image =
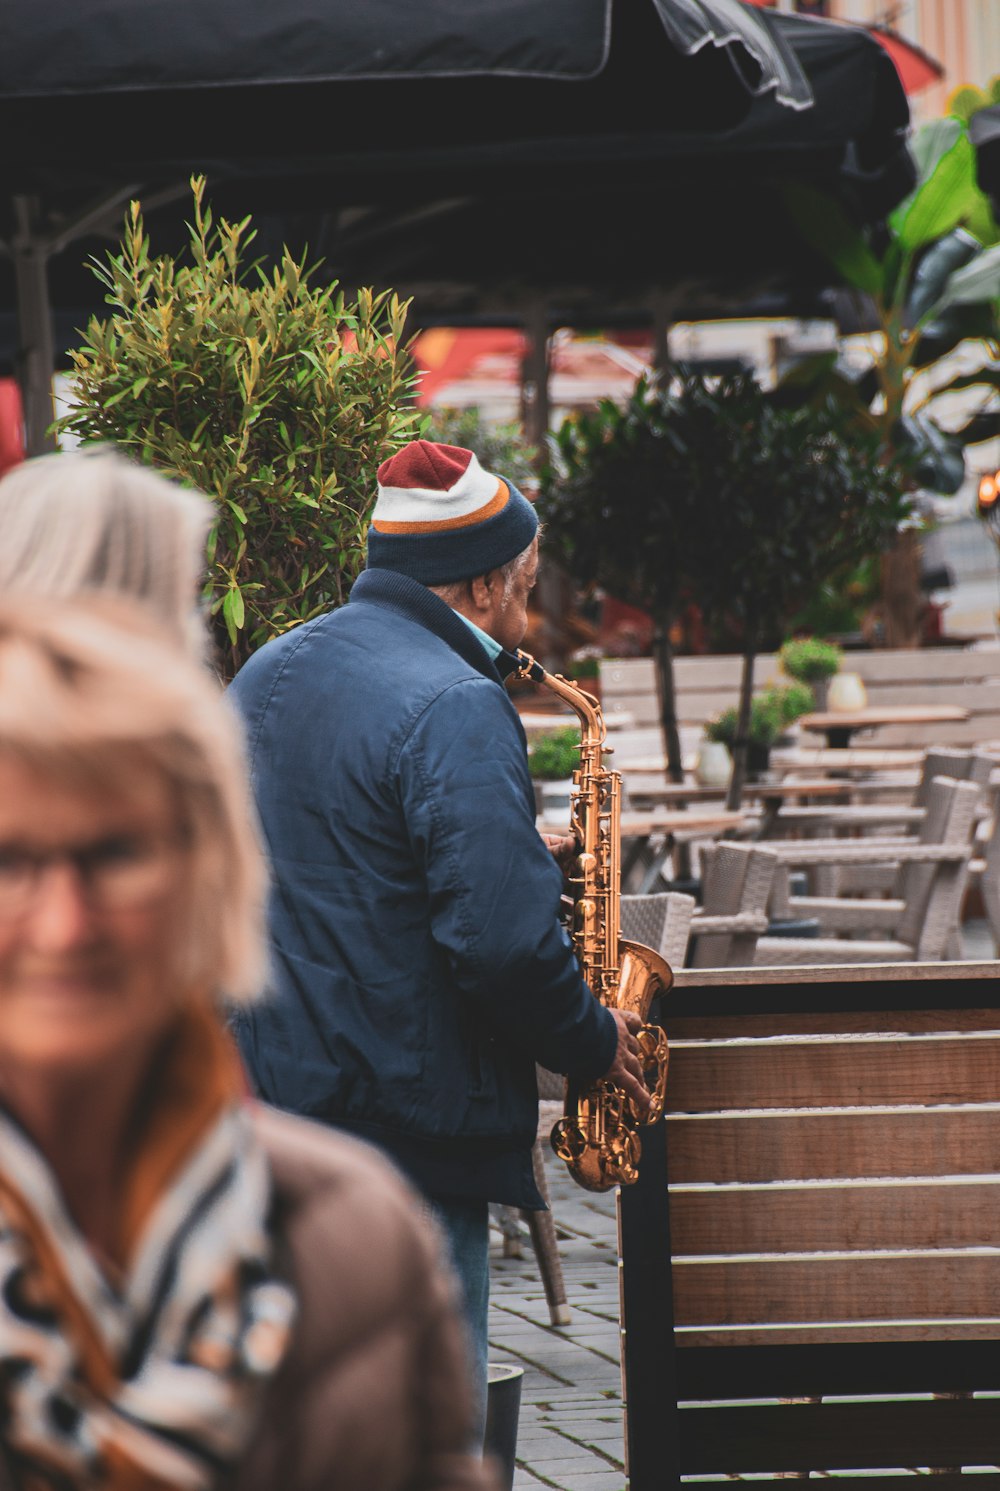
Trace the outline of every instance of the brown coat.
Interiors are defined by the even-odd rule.
[[[366,1146],[314,1124],[259,1105],[255,1110],[256,1129],[270,1159],[275,1186],[284,1269],[299,1291],[299,1314],[290,1351],[264,1402],[259,1432],[233,1484],[235,1491],[490,1491],[494,1479],[478,1460],[464,1452],[470,1408],[464,1345],[454,1308],[450,1281],[440,1268],[440,1239],[414,1196],[385,1161]]]

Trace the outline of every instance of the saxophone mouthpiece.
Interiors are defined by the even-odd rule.
[[[519,649],[515,654],[519,663],[518,674],[523,678],[528,678],[537,683],[544,682],[546,676],[545,669],[528,653]]]

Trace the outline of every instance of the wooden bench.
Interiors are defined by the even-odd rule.
[[[893,1491],[911,1488],[914,1468],[938,1471],[937,1486],[962,1491],[958,1467],[994,1467],[982,1487],[1000,1483],[1000,1046],[997,964],[749,971],[683,970],[660,1012],[671,1043],[667,1122],[645,1133],[639,1182],[621,1192],[623,1370],[630,1491],[672,1491],[689,1475],[719,1485],[746,1474],[775,1491],[777,1479],[817,1472],[851,1472],[850,1484]]]
[[[969,709],[971,717],[962,721],[880,727],[871,738],[881,747],[923,747],[934,744],[965,746],[987,741],[1000,741],[1000,647],[981,650],[943,647],[904,651],[862,651],[845,654],[844,668],[861,674],[871,705],[954,705]],[[734,655],[676,658],[675,671],[679,724],[686,731],[696,730],[715,714],[737,703],[742,660]],[[619,711],[630,716],[636,728],[659,723],[652,659],[602,660],[600,674],[603,710],[610,721]],[[760,655],[755,664],[755,687],[758,691],[780,675],[775,655]]]

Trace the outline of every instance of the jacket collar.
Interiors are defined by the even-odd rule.
[[[377,568],[363,571],[354,583],[349,601],[371,603],[392,609],[425,628],[443,640],[471,666],[487,678],[500,684],[517,662],[510,653],[502,652],[495,665],[469,628],[450,606],[427,587],[405,575],[388,569]]]

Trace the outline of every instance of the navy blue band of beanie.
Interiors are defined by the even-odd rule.
[[[369,528],[367,544],[367,569],[391,569],[426,585],[447,584],[481,575],[504,565],[529,547],[538,530],[538,517],[532,505],[506,478],[501,478],[509,488],[509,500],[499,512],[483,522],[439,533],[395,534],[379,533],[373,525]]]

